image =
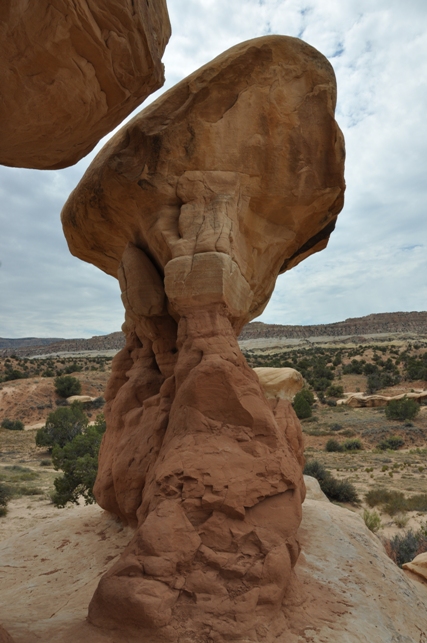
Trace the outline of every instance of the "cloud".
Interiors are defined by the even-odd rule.
[[[244,40],[273,32],[301,37],[330,58],[336,72],[338,87],[337,119],[346,138],[346,203],[327,249],[280,277],[271,301],[261,318],[265,321],[288,324],[331,322],[375,312],[425,309],[427,289],[427,244],[426,201],[427,126],[425,116],[427,100],[427,6],[423,0],[345,0],[222,0],[168,0],[173,34],[165,54],[166,84],[147,104],[163,91],[228,48]],[[115,331],[121,326],[123,314],[116,280],[69,255],[59,220],[60,209],[97,151],[72,168],[51,173],[0,167],[0,336],[15,337],[31,335],[76,337]]]

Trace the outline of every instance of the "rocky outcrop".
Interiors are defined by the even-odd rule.
[[[423,581],[427,583],[427,551],[416,556],[411,562],[403,564],[402,567],[403,569],[408,570],[420,577]]]
[[[346,405],[355,408],[366,408],[384,407],[394,400],[400,400],[406,397],[407,398],[412,399],[421,404],[427,402],[427,391],[423,391],[421,392],[412,392],[401,394],[394,396],[387,396],[375,394],[371,395],[366,395],[362,393],[351,393],[344,399],[336,401],[338,405]]]
[[[266,367],[258,367],[253,369],[257,375],[263,390],[267,398],[277,398],[292,401],[296,393],[300,391],[304,386],[304,377],[296,370],[289,367],[278,368]]]
[[[114,128],[165,81],[161,59],[170,35],[170,27],[165,0],[148,1],[89,0],[38,0],[34,2],[5,0],[0,6],[0,84],[2,88],[2,99],[0,105],[0,164],[39,169],[56,169],[74,164],[94,148],[99,140]]]
[[[358,514],[332,504],[324,497],[315,479],[306,477],[307,497],[303,507],[300,535],[302,551],[291,578],[291,589],[280,611],[280,620],[271,636],[275,643],[382,643],[386,642],[413,643],[425,640],[427,632],[427,585],[410,580],[386,555],[379,539],[370,532]],[[5,625],[18,643],[34,643],[40,641],[51,643],[74,643],[82,641],[93,643],[156,643],[161,639],[108,631],[91,625],[86,619],[88,602],[101,574],[116,560],[131,532],[130,528],[123,528],[95,505],[58,511],[58,517],[42,520],[39,526],[0,543],[2,594],[2,614]],[[180,643],[198,643],[201,639],[196,631],[181,639]]]
[[[334,119],[335,78],[328,61],[315,50],[298,39],[270,36],[237,45],[184,80],[129,122],[100,152],[63,209],[63,228],[72,253],[119,278],[126,315],[126,347],[116,355],[106,395],[107,430],[102,444],[95,493],[100,505],[138,529],[119,561],[102,578],[90,604],[89,620],[100,627],[135,628],[148,639],[181,641],[209,637],[216,641],[274,641],[281,608],[299,552],[297,534],[304,494],[302,432],[289,400],[267,399],[239,349],[237,336],[244,324],[263,310],[274,288],[276,276],[325,246],[343,202],[343,139]]]

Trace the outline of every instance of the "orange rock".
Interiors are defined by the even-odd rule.
[[[12,638],[4,628],[0,625],[0,643],[14,643],[14,642]]]
[[[39,169],[55,169],[73,165],[92,150],[99,140],[116,126],[164,82],[162,56],[170,35],[170,27],[165,0],[148,3],[144,0],[123,3],[116,0],[94,0],[90,2],[65,0],[39,0],[35,3],[24,0],[4,1],[0,10],[0,84],[2,88],[2,100],[0,104],[0,164]]]
[[[295,38],[270,36],[237,45],[177,85],[131,121],[102,149],[63,208],[63,226],[72,253],[119,278],[126,315],[127,346],[114,358],[111,380],[106,393],[107,428],[101,448],[95,494],[101,506],[137,527],[136,534],[118,562],[102,578],[89,607],[89,621],[101,627],[136,627],[141,635],[158,640],[184,640],[191,631],[219,642],[233,639],[270,641],[281,618],[281,608],[299,552],[297,535],[304,493],[302,431],[289,400],[265,397],[258,378],[241,353],[236,339],[243,325],[263,310],[274,288],[276,276],[325,246],[343,202],[343,140],[334,119],[335,79],[329,63],[317,51]]]

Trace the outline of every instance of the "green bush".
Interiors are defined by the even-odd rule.
[[[365,524],[370,531],[374,533],[380,529],[381,525],[381,519],[379,514],[375,510],[371,512],[367,509],[364,509],[363,517]]]
[[[49,414],[45,426],[37,431],[36,438],[36,445],[40,447],[47,446],[51,452],[55,445],[63,447],[85,429],[88,423],[88,419],[82,408],[81,404],[75,402],[69,407],[60,407]]]
[[[351,451],[362,450],[363,448],[361,441],[357,438],[353,438],[355,439],[351,439],[345,440],[343,444],[342,443],[343,450],[347,451]]]
[[[400,420],[412,420],[418,415],[420,408],[419,404],[413,399],[408,399],[405,395],[405,397],[399,400],[391,400],[385,409],[385,414],[387,419]]]
[[[332,385],[326,390],[326,394],[334,398],[342,398],[344,395],[344,390],[343,386],[339,385]]]
[[[314,404],[315,400],[314,394],[307,388],[303,388],[300,392],[295,395],[298,395],[304,398],[310,405],[311,406]]]
[[[11,496],[11,494],[10,490],[8,486],[1,482],[0,483],[0,517],[6,516],[7,512],[7,504]]]
[[[383,506],[383,511],[392,517],[400,513],[405,513],[407,506],[407,500],[402,492],[394,491],[390,491],[389,499]]]
[[[52,459],[55,469],[64,471],[64,475],[57,477],[54,481],[55,491],[52,496],[53,503],[58,507],[63,507],[69,502],[77,504],[80,496],[84,498],[86,504],[91,504],[95,502],[93,488],[97,473],[99,448],[105,428],[104,416],[100,413],[94,426],[89,426],[83,434],[77,436],[63,447],[55,446],[52,452]]]
[[[356,489],[348,480],[338,480],[321,464],[316,460],[310,460],[306,463],[303,474],[315,477],[318,481],[322,491],[329,499],[339,502],[344,502],[357,503],[359,500]]]
[[[392,517],[400,513],[403,513],[409,510],[418,510],[414,507],[423,506],[423,501],[427,504],[427,494],[423,494],[407,499],[402,492],[396,491],[394,490],[390,491],[380,488],[371,490],[366,494],[365,499],[368,505],[372,507],[380,505],[385,513],[386,513]]]
[[[381,450],[386,450],[388,449],[393,450],[397,450],[405,444],[404,439],[399,436],[391,436],[384,439],[376,446]]]
[[[371,507],[373,507],[384,504],[388,501],[390,492],[383,488],[375,488],[377,489],[372,489],[366,493],[365,498],[366,503]]]
[[[427,551],[427,530],[425,527],[415,532],[411,529],[402,535],[396,535],[390,539],[383,542],[387,553],[392,560],[401,568],[403,564],[411,561],[419,554]]]
[[[304,419],[308,418],[312,416],[312,405],[314,401],[314,397],[312,393],[307,389],[303,389],[294,396],[293,405],[296,414],[299,419]]]
[[[417,494],[411,497],[406,500],[406,506],[408,511],[427,512],[427,492],[422,494]]]
[[[81,391],[81,385],[80,381],[76,378],[69,375],[63,375],[55,378],[55,390],[58,395],[63,398],[67,398],[71,396],[80,395]]]
[[[6,429],[11,430],[19,431],[24,430],[24,425],[22,421],[18,420],[11,420],[7,418],[5,418],[1,423],[1,427]]]
[[[336,440],[332,438],[327,441],[327,442],[325,446],[325,450],[328,452],[343,452],[344,450],[343,446]]]

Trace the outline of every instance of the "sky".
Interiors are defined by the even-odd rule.
[[[173,33],[163,58],[166,72],[166,85],[135,111],[133,115],[187,75],[236,43],[270,33],[299,37],[322,52],[332,63],[337,77],[338,95],[336,117],[346,140],[346,201],[326,250],[316,254],[278,278],[274,293],[259,322],[283,324],[306,324],[329,323],[372,313],[427,310],[427,3],[423,0],[247,0],[169,0],[168,5]],[[60,211],[68,196],[108,137],[87,157],[74,166],[57,172],[0,167],[0,337],[87,337],[118,331],[124,319],[117,280],[70,255],[60,224]]]

